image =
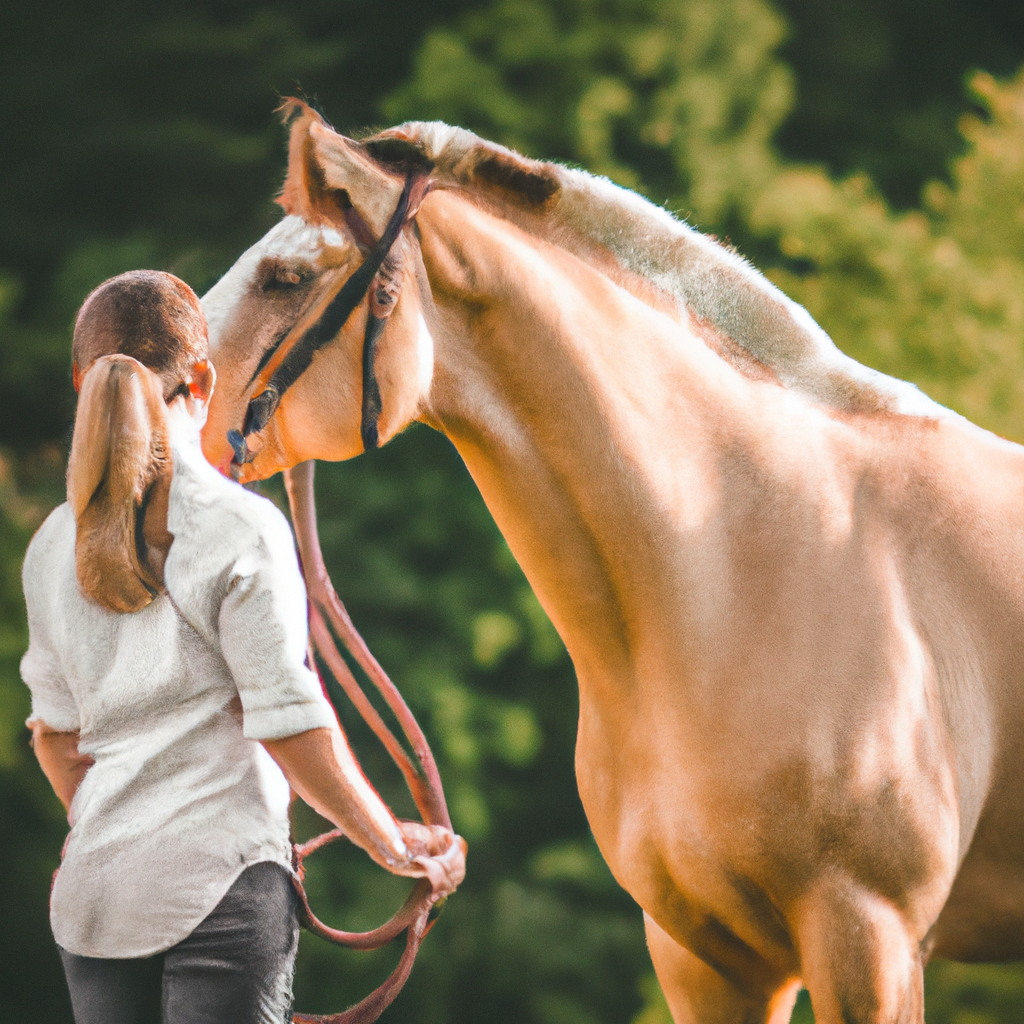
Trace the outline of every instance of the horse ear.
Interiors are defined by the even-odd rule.
[[[352,206],[378,238],[382,234],[401,195],[405,180],[384,169],[357,143],[333,131],[318,114],[306,105],[294,99],[285,106],[290,114],[299,113],[291,127],[288,174],[278,203],[290,214],[298,215],[311,223],[326,223],[339,226],[346,222],[345,211]]]

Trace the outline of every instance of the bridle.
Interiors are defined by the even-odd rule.
[[[397,289],[377,277],[411,212],[413,216],[426,189],[426,176],[409,171],[406,175],[405,184],[397,205],[382,235],[353,274],[346,280],[313,323],[303,329],[300,321],[269,350],[255,378],[257,392],[248,403],[241,431],[233,429],[228,432],[228,440],[234,452],[233,464],[240,465],[253,460],[254,454],[248,448],[248,437],[264,429],[287,391],[309,367],[316,352],[337,336],[354,310],[370,292],[370,301],[362,352],[362,403],[360,433],[365,450],[378,447],[378,418],[383,406],[374,368],[376,345],[397,298]]]
[[[315,668],[318,654],[400,768],[424,823],[452,828],[435,760],[419,725],[400,694],[360,637],[331,583],[320,551],[313,487],[313,462],[304,463],[284,473],[309,601],[311,667]],[[361,438],[365,449],[378,447],[378,418],[383,407],[374,367],[376,345],[399,294],[394,275],[379,274],[406,222],[414,215],[427,187],[427,176],[409,171],[396,208],[383,233],[354,273],[342,284],[309,326],[301,319],[264,356],[254,378],[256,394],[248,403],[241,431],[228,432],[236,466],[254,459],[246,440],[266,426],[289,387],[309,368],[316,352],[339,334],[354,310],[370,293],[362,356]],[[390,1003],[406,981],[421,943],[442,905],[426,879],[421,879],[397,914],[383,926],[365,933],[344,932],[327,926],[313,914],[302,882],[304,858],[344,834],[338,828],[293,848],[293,885],[298,895],[300,920],[307,929],[334,943],[351,948],[376,950],[406,932],[406,947],[393,973],[374,992],[342,1013],[323,1016],[294,1014],[294,1024],[371,1024]],[[359,685],[337,647],[333,633],[337,635],[383,697],[409,742],[418,765],[410,758]]]

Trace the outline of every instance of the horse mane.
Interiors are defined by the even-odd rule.
[[[787,386],[831,407],[852,412],[882,411],[931,417],[955,415],[911,384],[870,369],[841,352],[813,318],[733,250],[708,237],[637,194],[584,171],[527,158],[463,129],[438,122],[410,122],[363,142],[370,152],[403,143],[432,161],[434,180],[474,193],[490,205],[497,205],[509,219],[592,262],[595,253],[608,254],[627,272],[639,276],[746,351]]]

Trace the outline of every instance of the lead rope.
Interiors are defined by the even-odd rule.
[[[314,487],[314,462],[307,461],[285,472],[284,476],[308,595],[311,644],[401,770],[424,823],[452,828],[436,763],[424,735],[403,698],[362,639],[334,589],[323,560],[317,529]],[[406,947],[395,970],[381,986],[348,1010],[332,1015],[293,1015],[294,1024],[371,1024],[393,1000],[408,978],[421,942],[443,904],[426,879],[420,879],[402,908],[386,923],[373,931],[354,933],[333,929],[319,921],[311,910],[303,885],[303,861],[307,856],[343,835],[337,828],[293,848],[294,884],[300,903],[300,918],[304,926],[327,940],[346,947],[370,950],[383,946],[406,931]],[[396,718],[421,767],[417,768],[362,690],[339,651],[332,635],[333,630],[382,696]]]

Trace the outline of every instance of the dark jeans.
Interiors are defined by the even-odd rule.
[[[299,934],[295,896],[287,871],[277,863],[263,862],[247,867],[208,917],[186,939],[161,954],[139,959],[110,959],[83,957],[60,949],[77,1024],[283,1024],[290,1019],[292,976]]]

